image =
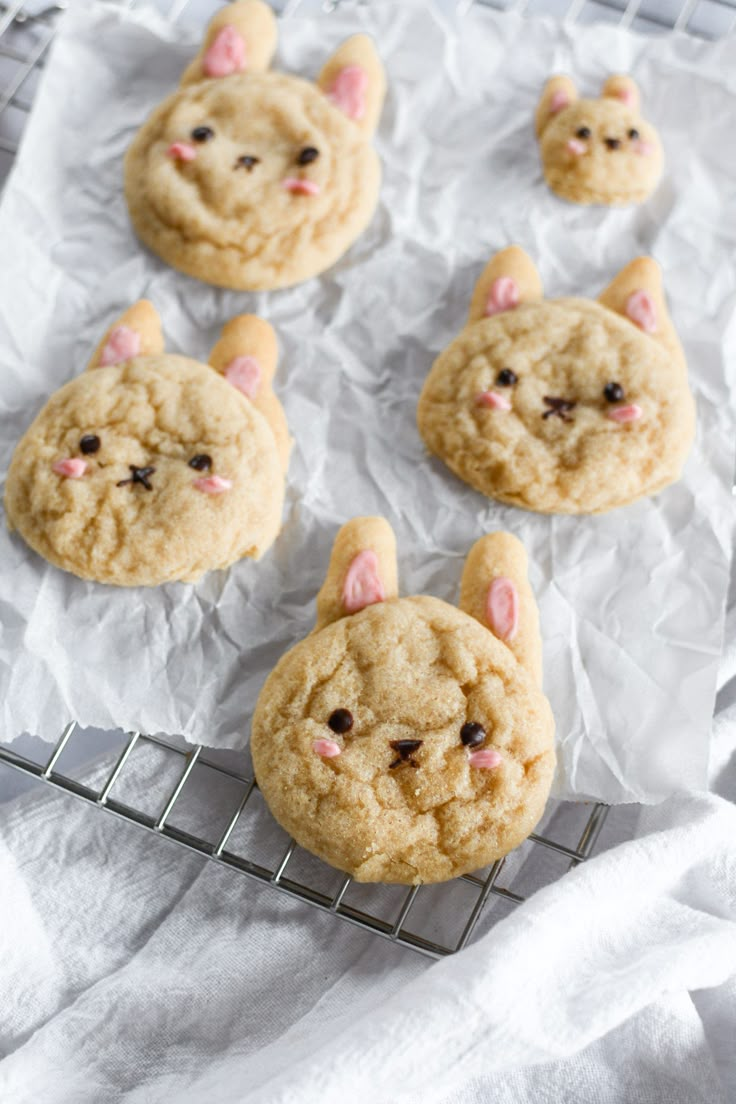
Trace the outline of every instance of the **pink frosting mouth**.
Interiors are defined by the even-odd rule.
[[[319,185],[315,182],[311,180],[300,178],[286,178],[281,182],[284,189],[294,194],[314,196],[318,195],[320,191]]]
[[[87,462],[80,458],[65,458],[56,462],[52,465],[52,469],[55,473],[67,478],[76,479],[81,478],[85,473],[87,469]]]
[[[196,149],[192,146],[183,142],[174,142],[168,148],[166,152],[167,156],[173,159],[185,162],[190,162],[196,159],[197,155]]]
[[[494,749],[488,748],[472,752],[468,757],[468,761],[471,766],[482,769],[492,769],[500,765],[502,761],[502,756]]]
[[[503,411],[508,411],[512,410],[511,403],[507,397],[495,391],[486,391],[478,394],[476,402],[480,406]]]
[[[627,424],[639,420],[643,414],[642,408],[636,404],[629,404],[611,410],[608,414],[608,418],[618,423]]]
[[[324,758],[335,758],[341,754],[341,749],[338,743],[330,739],[321,738],[313,741],[312,746],[314,752]]]
[[[223,493],[232,488],[232,481],[228,479],[215,475],[201,478],[194,481],[193,486],[200,491],[207,494],[216,495]]]

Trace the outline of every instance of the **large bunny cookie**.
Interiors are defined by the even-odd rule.
[[[383,70],[370,39],[361,34],[346,41],[324,67],[316,83],[267,71],[276,43],[276,23],[269,6],[259,0],[241,0],[222,9],[212,21],[199,55],[185,72],[180,89],[156,109],[134,139],[126,158],[125,187],[132,221],[142,241],[174,268],[212,284],[242,290],[272,289],[292,285],[320,273],[335,262],[364,230],[376,206],[380,183],[380,163],[370,143],[386,90]]]
[[[640,96],[635,82],[629,77],[619,75],[607,79],[599,99],[580,99],[574,84],[567,76],[554,76],[547,82],[538,106],[535,120],[545,178],[550,188],[562,198],[579,204],[624,205],[643,202],[656,188],[663,169],[663,152],[657,132],[640,114]]]
[[[261,691],[253,723],[251,746],[257,781],[275,817],[302,846],[359,880],[416,884],[442,881],[482,867],[511,851],[533,830],[543,812],[554,769],[554,721],[541,688],[541,646],[536,605],[526,575],[526,555],[519,541],[503,532],[479,539],[467,557],[458,609],[434,597],[398,598],[395,541],[388,523],[380,518],[357,518],[343,527],[336,540],[327,577],[318,597],[316,630],[281,659]]]
[[[8,521],[32,548],[54,564],[81,577],[117,585],[153,585],[175,580],[193,581],[210,569],[225,567],[244,556],[260,557],[279,532],[290,442],[283,412],[270,387],[277,356],[275,336],[269,324],[253,316],[240,316],[226,325],[207,365],[164,352],[158,315],[144,300],[133,307],[108,331],[85,372],[54,393],[18,444],[8,474],[5,503]]]
[[[490,498],[545,513],[593,513],[606,511],[654,493],[678,479],[694,438],[695,415],[683,352],[667,312],[658,265],[644,256],[630,263],[596,301],[577,299],[544,300],[538,274],[530,258],[516,246],[495,255],[476,285],[467,326],[435,362],[423,389],[418,406],[418,426],[426,445],[460,477]]]

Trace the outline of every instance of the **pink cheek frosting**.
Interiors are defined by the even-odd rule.
[[[331,739],[321,738],[313,741],[312,748],[314,752],[324,758],[335,758],[341,754],[341,746]]]
[[[586,145],[581,141],[577,139],[570,139],[566,144],[567,150],[574,155],[578,156],[585,153],[587,149]]]
[[[366,101],[368,86],[368,76],[366,71],[358,65],[350,65],[342,69],[338,74],[327,97],[350,119],[359,120],[364,117],[366,109]]]
[[[87,469],[87,462],[80,458],[66,458],[55,462],[52,466],[52,470],[57,474],[68,478],[77,479],[82,477],[85,473]]]
[[[468,757],[469,764],[474,767],[484,769],[491,769],[500,765],[502,761],[502,756],[494,749],[489,748],[479,750],[471,753]]]
[[[638,141],[634,147],[636,154],[643,156],[652,156],[655,152],[655,145],[652,143],[644,141]]]
[[[293,194],[299,194],[313,196],[319,195],[320,189],[319,185],[314,181],[302,178],[287,178],[282,181],[283,188]]]
[[[258,391],[262,375],[261,368],[256,358],[249,356],[238,356],[229,363],[224,374],[227,381],[251,400],[255,398]]]
[[[228,479],[215,475],[201,478],[194,481],[193,486],[198,490],[206,494],[215,495],[221,494],[232,488],[232,481]]]
[[[608,412],[608,418],[618,423],[630,423],[639,420],[642,416],[643,412],[641,407],[635,404],[630,404],[625,406],[615,408]]]
[[[236,28],[229,24],[222,27],[205,53],[202,64],[203,73],[209,77],[223,77],[234,73],[243,71],[246,67],[246,46],[245,41]]]
[[[197,158],[197,152],[195,148],[187,143],[181,142],[174,142],[168,148],[166,152],[167,156],[175,160],[186,162],[190,162]]]
[[[520,301],[520,291],[517,283],[513,278],[505,276],[496,278],[491,286],[486,302],[484,313],[487,318],[494,315],[517,307]]]
[[[109,366],[120,363],[138,355],[141,350],[141,338],[139,334],[129,327],[122,325],[113,328],[102,350],[99,361],[100,366]]]
[[[511,411],[511,402],[503,395],[494,391],[486,391],[478,394],[476,401],[479,406],[504,411]]]

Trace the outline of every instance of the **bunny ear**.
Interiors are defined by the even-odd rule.
[[[545,86],[536,110],[535,119],[536,136],[539,138],[553,118],[579,98],[575,84],[569,77],[562,75],[556,75],[549,79]]]
[[[518,246],[511,246],[497,253],[486,266],[476,284],[471,301],[467,325],[516,307],[521,303],[541,299],[543,294],[540,277],[534,264],[526,252]]]
[[[597,302],[627,318],[635,326],[662,344],[684,365],[685,357],[678,337],[669,315],[663,289],[661,271],[657,263],[650,257],[642,256],[629,263],[600,295]]]
[[[263,414],[272,429],[285,471],[288,464],[291,442],[283,408],[273,392],[272,383],[278,361],[278,349],[276,335],[269,323],[255,315],[241,315],[231,320],[224,326],[221,337],[210,353],[209,364],[237,390],[246,396]]]
[[[542,649],[537,606],[527,575],[527,557],[523,545],[509,533],[497,532],[485,536],[475,543],[467,558],[461,583],[460,608],[486,627],[506,645],[540,686],[542,681]]]
[[[87,366],[88,370],[120,363],[136,356],[154,355],[164,351],[164,343],[159,316],[152,304],[146,300],[141,300],[129,308],[107,331],[95,351]]]
[[[368,606],[397,596],[398,590],[395,536],[387,521],[379,517],[361,517],[353,519],[341,528],[335,541],[326,578],[317,598],[317,614],[316,631],[342,618],[358,612]]]
[[[384,69],[371,38],[360,33],[346,40],[324,66],[316,83],[334,104],[368,136],[375,132],[386,92],[386,81]]]
[[[275,18],[270,6],[261,0],[237,0],[218,11],[209,25],[201,49],[181,78],[181,84],[185,85],[206,79],[216,79],[246,70],[253,71],[265,70],[269,67],[277,42],[277,27]]]
[[[624,75],[613,75],[607,79],[603,86],[601,97],[618,100],[634,111],[638,111],[640,106],[640,95],[637,84],[631,77]]]

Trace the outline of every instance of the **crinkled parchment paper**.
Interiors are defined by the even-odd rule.
[[[85,583],[46,565],[15,536],[0,533],[2,739],[29,730],[52,739],[70,717],[86,725],[170,732],[219,746],[244,746],[257,691],[280,654],[308,631],[336,527],[355,513],[385,513],[398,533],[402,590],[456,600],[464,555],[482,532],[505,526],[519,535],[529,550],[545,639],[546,685],[557,720],[560,756],[557,793],[654,802],[675,788],[703,786],[731,544],[734,437],[730,387],[733,383],[736,231],[736,41],[706,44],[675,36],[654,40],[603,27],[570,28],[477,10],[446,24],[426,4],[378,1],[328,18],[293,16],[282,23],[277,66],[312,76],[341,38],[362,26],[375,35],[389,72],[389,92],[378,139],[386,173],[380,205],[369,231],[330,273],[290,291],[253,295],[216,291],[167,269],[138,245],[128,224],[122,193],[122,156],[140,122],[174,86],[200,35],[167,28],[157,15],[95,4],[65,17],[0,214],[0,429],[3,472],[19,435],[52,390],[82,369],[104,328],[137,297],[150,297],[161,312],[170,349],[204,359],[225,319],[245,310],[261,313],[277,327],[282,353],[277,382],[295,440],[282,536],[261,564],[246,561],[193,585],[127,591]],[[473,283],[492,251],[517,240],[538,260],[548,295],[596,294],[633,255],[651,251],[663,266],[674,320],[685,342],[698,406],[698,440],[682,482],[650,500],[599,518],[547,518],[488,502],[426,456],[414,425],[417,397],[435,356],[462,327]],[[631,71],[642,85],[647,114],[660,128],[667,153],[666,177],[656,196],[642,208],[619,211],[576,208],[553,197],[543,185],[531,123],[536,99],[545,78],[556,69],[574,73],[584,91],[594,92],[610,71]]]

